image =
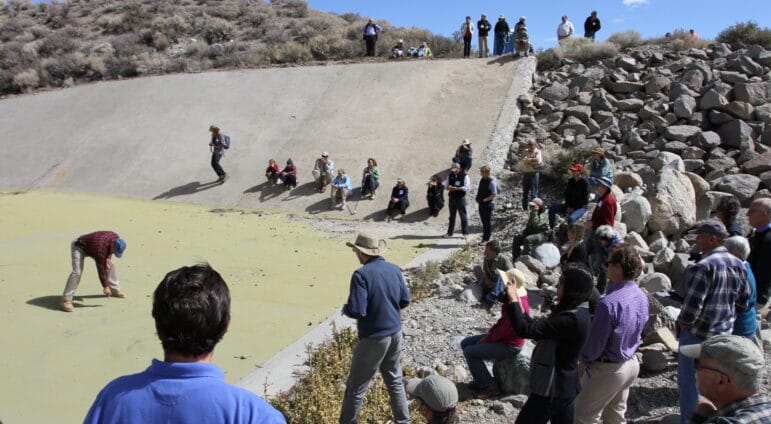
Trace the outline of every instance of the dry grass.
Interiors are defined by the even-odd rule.
[[[618,48],[615,43],[607,42],[598,43],[586,38],[572,38],[565,41],[557,47],[540,52],[537,56],[538,64],[537,68],[539,71],[553,69],[561,65],[563,59],[568,58],[583,63],[587,63],[616,56],[618,53]]]
[[[268,3],[260,0],[180,0],[168,1],[138,0],[71,0],[59,3],[35,3],[25,0],[12,0],[0,4],[0,95],[102,80],[180,72],[196,72],[213,68],[235,68],[305,63],[316,61],[341,61],[363,57],[364,49],[360,28],[366,23],[365,18],[355,14],[338,15],[309,9],[305,0],[274,0]],[[377,46],[379,55],[386,56],[398,38],[404,39],[406,46],[416,46],[423,41],[428,41],[436,57],[460,57],[460,46],[449,38],[435,35],[426,30],[392,27],[387,21],[377,21],[384,29]],[[32,70],[39,77],[35,82]]]
[[[682,51],[694,48],[704,49],[710,45],[713,41],[704,39],[694,39],[688,31],[683,29],[677,29],[671,33],[669,37],[665,37],[649,39],[645,42],[652,44],[668,44],[674,51]]]
[[[737,48],[756,44],[762,46],[767,49],[771,49],[771,29],[767,27],[761,28],[755,21],[750,21],[743,23],[738,23],[720,32],[717,37],[717,41],[729,44],[734,48]]]
[[[621,49],[638,46],[644,43],[641,35],[638,31],[632,30],[628,30],[624,31],[618,32],[612,34],[607,40],[617,45]]]

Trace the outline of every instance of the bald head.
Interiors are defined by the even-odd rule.
[[[758,199],[752,202],[747,212],[749,223],[753,228],[760,228],[771,223],[771,198],[761,198],[763,199]]]

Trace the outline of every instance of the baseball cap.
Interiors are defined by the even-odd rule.
[[[322,152],[321,156],[323,157],[327,157],[329,156],[328,152],[324,151],[325,152]]]
[[[457,163],[453,162],[451,166],[451,169],[459,169],[460,167],[461,166]]]
[[[601,177],[596,179],[596,182],[606,187],[611,188],[613,185],[609,178],[605,177]]]
[[[532,206],[537,206],[541,207],[544,205],[544,201],[542,199],[538,198],[534,198],[533,200],[529,202],[529,205]]]
[[[465,145],[470,145],[471,143],[469,139],[468,138],[464,138],[466,139],[463,139],[462,144]]]
[[[716,235],[716,236],[725,238],[729,235],[723,223],[716,219],[709,219],[702,222],[696,229],[696,233],[706,233]]]
[[[569,169],[572,171],[579,172],[583,172],[585,168],[584,167],[582,164],[575,164]]]
[[[114,251],[114,253],[116,257],[121,258],[123,253],[126,248],[126,243],[122,238],[118,238],[113,241]]]
[[[692,358],[711,358],[746,375],[753,375],[757,374],[763,370],[765,365],[763,355],[753,341],[743,336],[731,335],[717,335],[709,338],[700,344],[681,346],[680,351],[684,356]]]
[[[453,408],[458,404],[458,393],[454,384],[446,378],[439,375],[431,375],[422,379],[416,378],[408,380],[406,387],[406,391],[410,396],[421,399],[425,403],[434,411],[439,412],[444,412]]]

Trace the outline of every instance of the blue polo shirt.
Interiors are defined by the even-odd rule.
[[[120,377],[109,383],[98,395],[83,423],[138,423],[223,423],[286,424],[284,416],[258,396],[247,390],[225,383],[224,374],[215,364],[164,362],[154,359],[150,367],[141,373]]]

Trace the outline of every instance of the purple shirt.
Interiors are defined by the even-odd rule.
[[[612,362],[623,362],[631,358],[641,342],[641,334],[649,316],[649,304],[646,296],[634,281],[628,281],[619,283],[609,283],[607,295],[601,299],[596,308],[595,314],[592,321],[588,339],[582,350],[581,361],[587,363],[602,360]]]

